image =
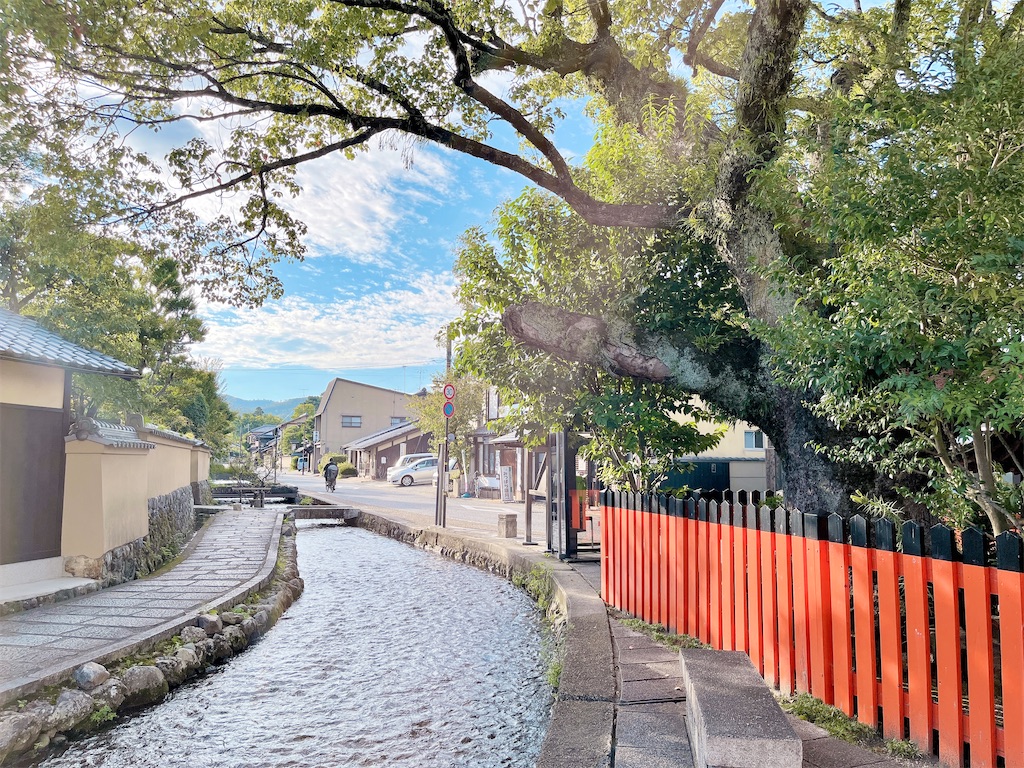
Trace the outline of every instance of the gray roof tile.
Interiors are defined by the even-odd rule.
[[[130,366],[102,353],[79,346],[47,330],[33,320],[0,308],[0,359],[4,359],[55,366],[82,372],[116,375],[123,378],[134,378],[139,376],[139,372]]]

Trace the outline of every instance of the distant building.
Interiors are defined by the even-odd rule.
[[[681,466],[679,470],[671,473],[664,485],[671,487],[687,486],[692,489],[712,490],[755,491],[777,490],[778,486],[774,481],[769,484],[768,459],[774,451],[766,436],[759,428],[742,421],[731,423],[716,447],[697,455],[676,456]],[[709,422],[697,422],[701,431],[709,431],[722,425]]]
[[[335,377],[329,384],[322,395],[319,407],[314,416],[314,467],[327,453],[342,453],[345,446],[359,439],[411,420],[414,416],[407,406],[413,395]]]
[[[385,479],[388,468],[394,466],[403,455],[419,453],[433,453],[431,435],[423,433],[417,422],[407,421],[358,439],[344,445],[350,462],[356,467],[360,475],[377,479]]]

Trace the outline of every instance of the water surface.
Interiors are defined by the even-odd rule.
[[[355,528],[302,524],[297,538],[299,567],[307,589],[265,638],[215,672],[179,688],[164,702],[103,733],[75,742],[62,754],[40,763],[45,766],[108,766],[112,768],[170,768],[174,766],[386,766],[397,768],[454,768],[458,766],[528,768],[534,765],[547,727],[551,701],[543,656],[544,630],[534,605],[524,594],[500,578]]]

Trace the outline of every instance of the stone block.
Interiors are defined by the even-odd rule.
[[[517,515],[513,513],[504,513],[498,515],[498,536],[504,538],[517,538]]]
[[[803,755],[802,743],[748,657],[740,652],[711,651],[700,649],[684,649],[680,652],[687,705],[687,726],[697,768],[712,766],[718,768],[758,768],[769,765],[775,768],[801,768]]]

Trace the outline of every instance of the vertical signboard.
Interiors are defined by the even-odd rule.
[[[512,467],[508,466],[500,466],[500,480],[501,502],[508,503],[514,502],[514,493],[512,477],[513,477]]]

